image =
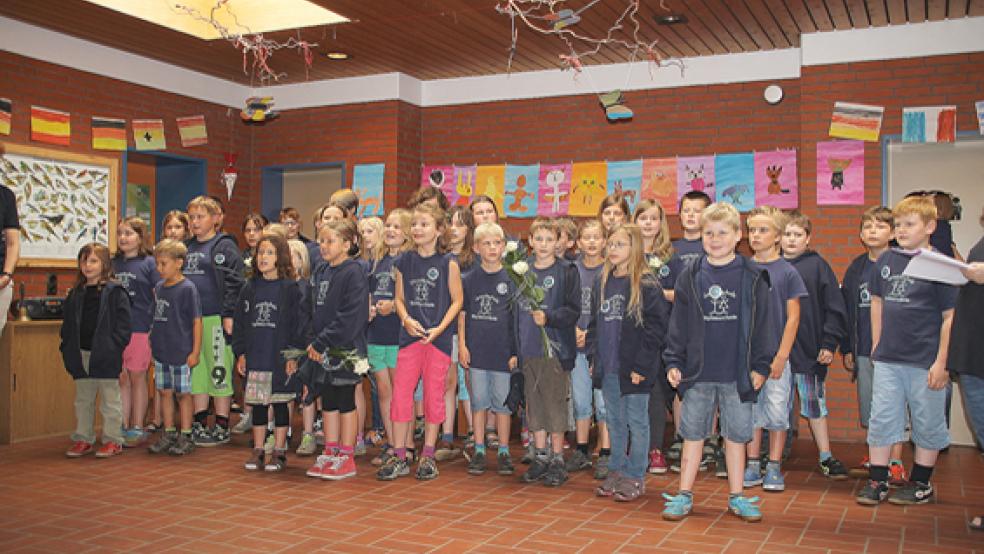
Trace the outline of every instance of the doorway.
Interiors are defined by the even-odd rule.
[[[280,210],[285,207],[294,207],[301,213],[302,232],[313,233],[313,217],[317,208],[327,202],[332,193],[343,187],[345,180],[345,168],[343,163],[322,163],[264,167],[261,171],[262,186],[261,211],[271,222],[278,220]]]
[[[206,190],[207,160],[182,156],[161,152],[146,152],[128,151],[123,157],[123,165],[122,174],[125,187],[122,196],[122,215],[127,216],[136,215],[146,220],[151,230],[156,243],[161,237],[163,216],[172,210],[184,211],[189,201],[195,197],[204,194]]]

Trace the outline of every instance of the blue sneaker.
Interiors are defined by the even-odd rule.
[[[746,467],[743,479],[743,485],[745,488],[749,488],[761,485],[763,483],[763,479],[761,471],[761,467],[759,464],[749,463]]]
[[[758,522],[762,520],[762,515],[757,503],[760,499],[757,497],[748,498],[741,496],[729,498],[729,511],[746,522]]]
[[[665,500],[664,510],[662,512],[662,519],[670,521],[679,521],[685,518],[691,513],[693,505],[693,498],[689,495],[679,494],[675,496],[664,493],[662,496]]]
[[[769,464],[766,468],[765,476],[762,482],[763,489],[767,491],[778,492],[784,491],[785,487],[784,480],[780,467],[776,464]]]

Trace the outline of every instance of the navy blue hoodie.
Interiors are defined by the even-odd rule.
[[[557,257],[548,270],[539,270],[534,267],[534,256],[529,257],[530,270],[533,274],[555,270],[560,281],[547,289],[543,311],[546,316],[545,329],[550,340],[558,343],[558,350],[555,355],[560,361],[563,368],[568,371],[572,371],[577,352],[575,330],[581,309],[581,292],[579,272],[575,264]],[[517,333],[521,333],[521,323],[516,324]],[[522,309],[515,310],[518,319]]]
[[[867,283],[865,272],[871,272],[875,262],[871,261],[868,254],[864,253],[856,257],[851,263],[845,273],[841,290],[846,309],[846,331],[840,345],[842,354],[852,353],[856,357],[871,357],[870,309],[870,304],[861,305],[860,290],[862,283]],[[859,322],[862,317],[867,318],[867,331],[866,336],[862,337],[859,331]]]
[[[185,241],[186,246],[200,251],[204,248],[209,248],[210,265],[214,279],[215,289],[218,293],[218,301],[220,308],[219,315],[223,318],[232,318],[234,314],[241,290],[245,282],[243,261],[241,253],[233,236],[220,232],[215,237],[203,242],[193,237]],[[185,270],[185,277],[190,279],[194,283],[197,277]],[[201,298],[204,310],[206,303],[206,298]],[[216,315],[203,312],[203,316]],[[204,245],[211,243],[210,247]],[[188,264],[186,259],[186,269]]]
[[[117,282],[109,281],[104,284],[100,293],[99,313],[92,346],[88,373],[84,371],[80,347],[80,330],[85,292],[83,287],[72,288],[65,300],[60,349],[66,369],[73,379],[88,378],[114,379],[119,377],[122,367],[122,353],[130,341],[131,329],[130,299],[125,289]]]
[[[834,353],[846,335],[847,316],[845,303],[836,276],[828,263],[816,251],[807,251],[795,258],[787,258],[803,279],[809,296],[800,299],[800,319],[796,339],[790,355],[790,362],[793,373],[815,374],[824,380],[828,367],[819,363],[817,359],[820,349],[827,349]]]

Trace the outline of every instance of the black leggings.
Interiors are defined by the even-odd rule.
[[[332,412],[337,411],[343,414],[350,413],[356,409],[355,402],[355,395],[356,385],[337,385],[325,384],[321,392],[322,404],[322,410],[326,412]]]
[[[290,415],[287,403],[271,403],[274,414],[274,425],[279,428],[288,427],[290,423]],[[252,409],[251,413],[252,423],[254,427],[266,427],[269,421],[267,405],[251,405]]]
[[[667,422],[667,414],[668,404],[672,402],[674,392],[670,388],[664,373],[660,371],[656,379],[656,383],[653,387],[649,399],[650,441],[650,450],[664,450],[663,446],[666,426]]]

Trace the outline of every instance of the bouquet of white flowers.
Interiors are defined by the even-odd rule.
[[[522,297],[529,306],[530,311],[540,310],[545,298],[545,290],[536,284],[536,278],[530,271],[530,267],[526,259],[529,253],[516,241],[509,241],[506,245],[503,265],[507,273],[517,288],[516,298]],[[550,358],[555,356],[556,346],[550,339],[544,327],[540,327],[544,356]]]

